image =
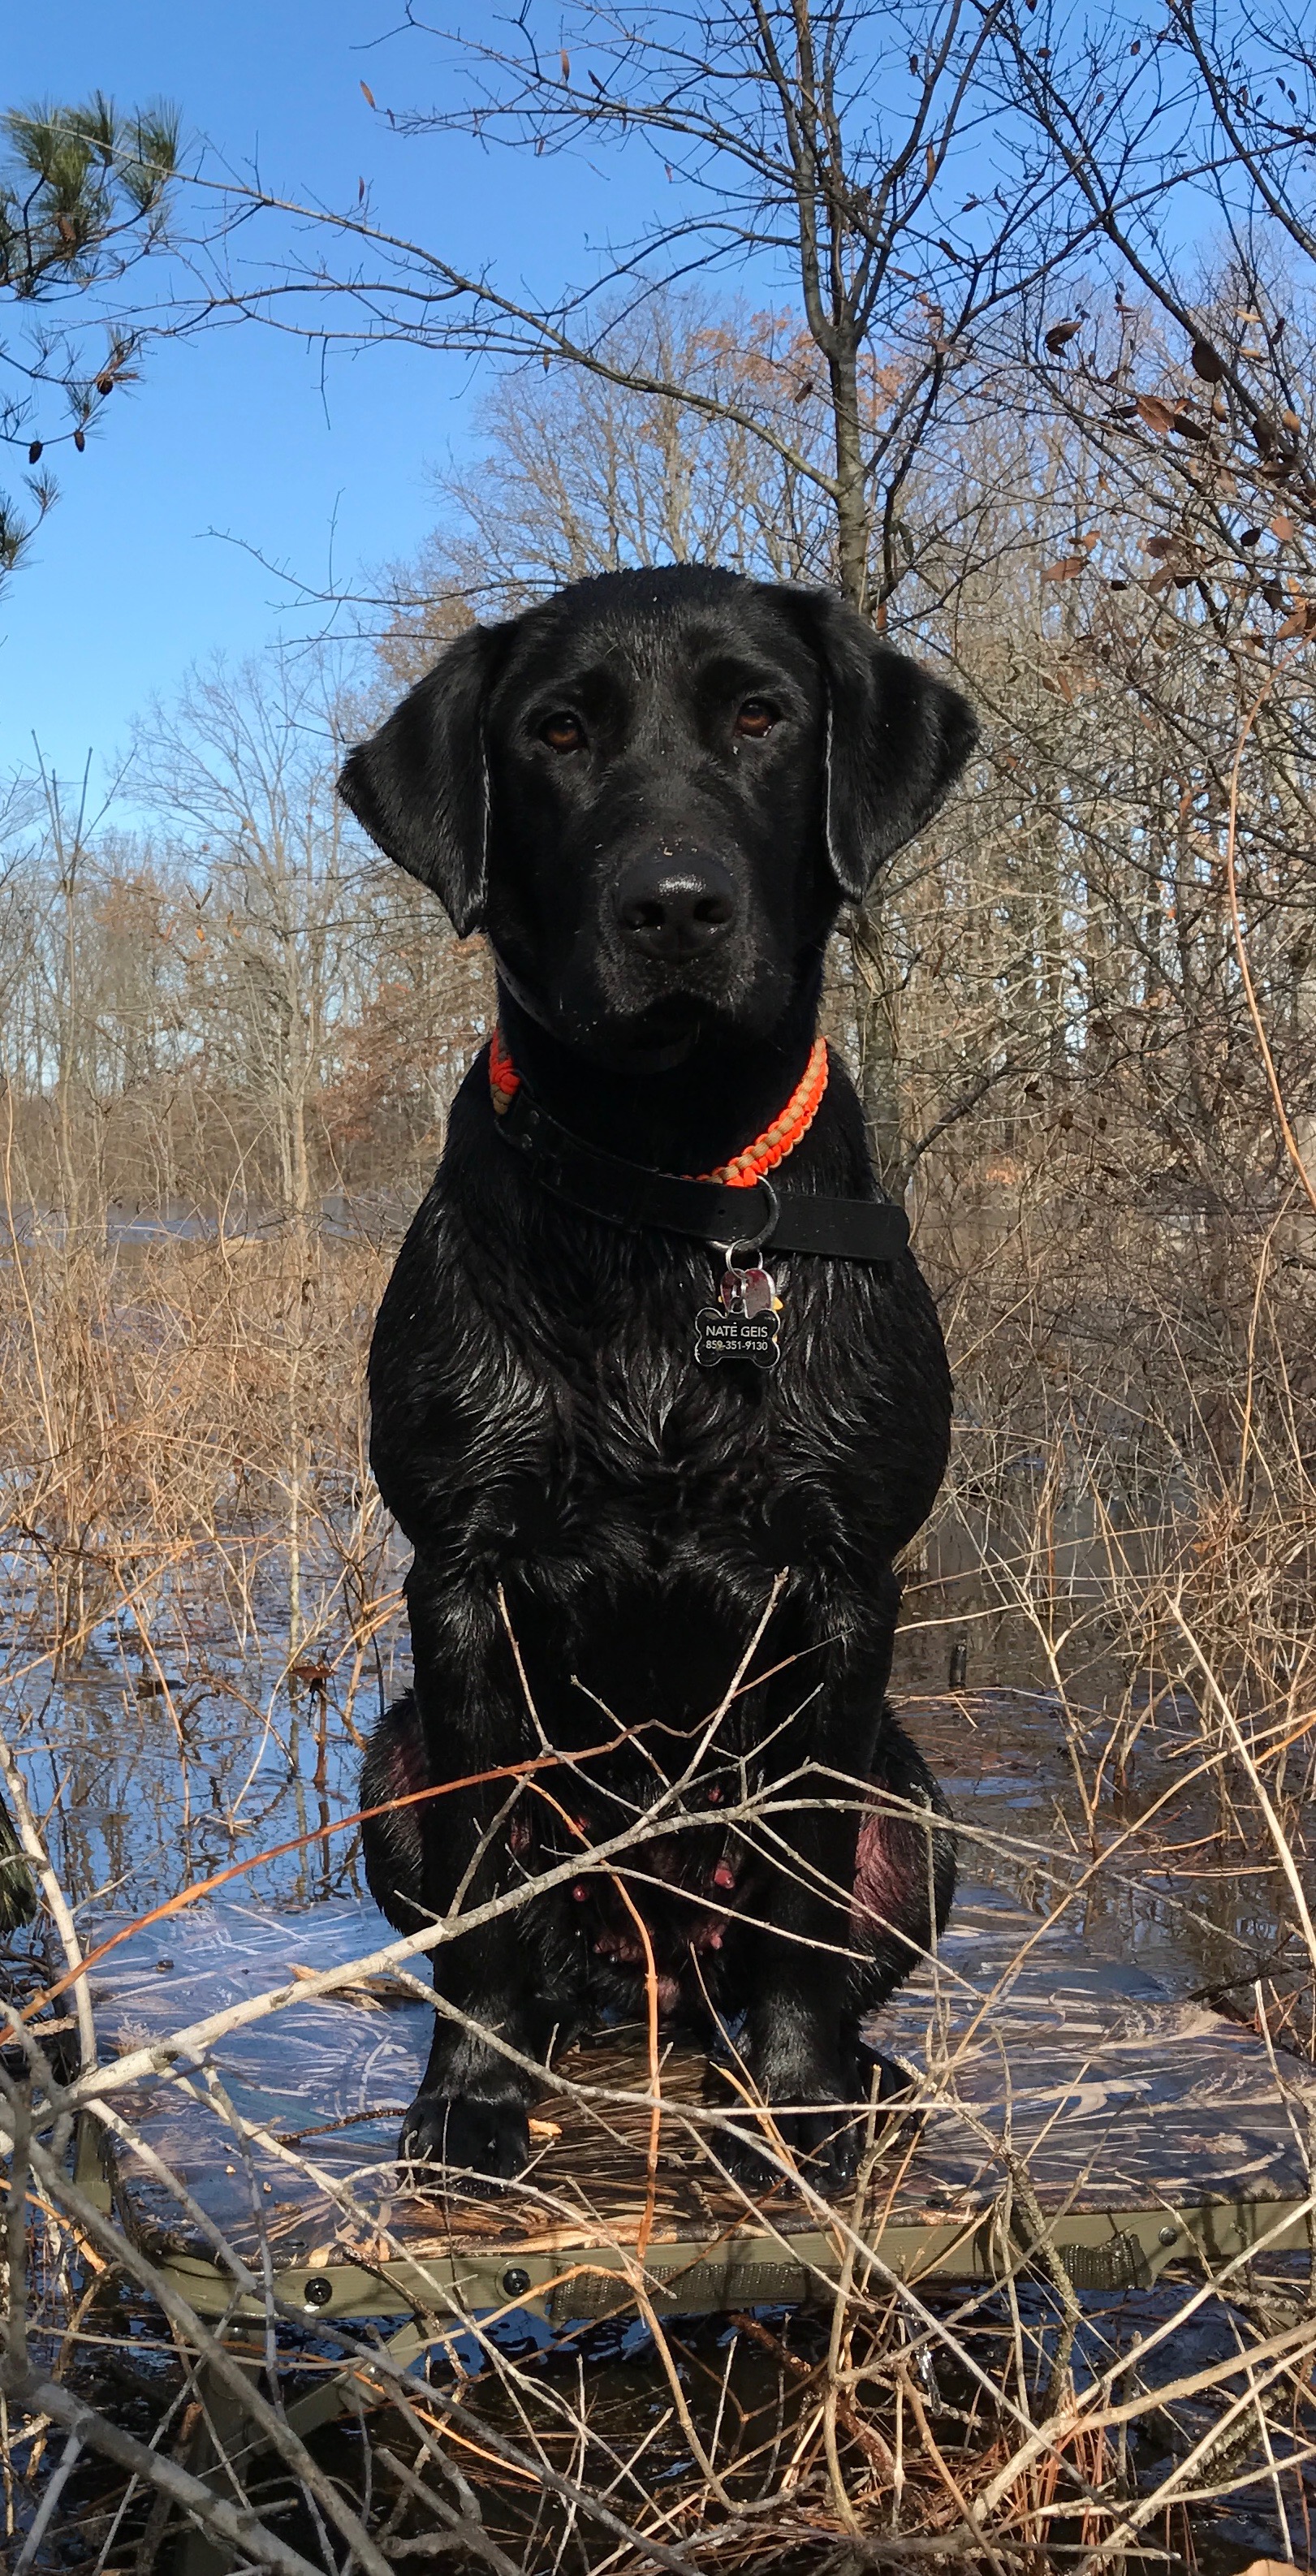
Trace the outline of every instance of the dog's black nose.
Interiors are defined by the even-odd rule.
[[[627,941],[656,959],[673,962],[705,953],[723,937],[736,915],[735,890],[729,873],[719,862],[704,857],[681,859],[661,854],[643,859],[627,869],[616,890],[617,917]]]

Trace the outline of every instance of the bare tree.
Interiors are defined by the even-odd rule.
[[[357,925],[353,881],[360,861],[333,787],[340,752],[331,675],[275,651],[233,674],[219,665],[191,675],[174,709],[157,709],[139,731],[136,767],[142,790],[167,814],[175,852],[196,866],[187,965],[193,1008],[205,1029],[214,1067],[250,1083],[276,1138],[281,1207],[299,1232],[309,1224],[314,1180],[310,1136],[311,1106],[325,1076],[345,998],[353,991],[352,951]]]
[[[702,299],[657,294],[623,314],[601,342],[617,369],[605,378],[565,364],[500,376],[479,409],[485,447],[472,466],[434,479],[440,519],[433,542],[398,581],[398,606],[421,619],[461,603],[473,613],[511,614],[567,582],[618,569],[662,562],[715,562],[759,578],[835,580],[835,529],[795,465],[728,417],[728,410],[753,404],[765,419],[773,414],[800,454],[816,459],[826,448],[827,408],[811,375],[811,351],[789,316],[712,308]],[[658,372],[720,399],[727,409],[705,412],[637,390],[629,378]]]
[[[1221,416],[1248,433],[1263,458],[1300,486],[1309,506],[1316,495],[1310,431],[1295,408],[1302,378],[1285,360],[1282,294],[1291,284],[1310,289],[1316,252],[1316,206],[1310,173],[1316,134],[1316,53],[1300,19],[1174,0],[1160,23],[1131,31],[1122,19],[1099,31],[1062,9],[1034,17],[1036,0],[1026,0],[1023,15],[1011,1],[999,20],[1004,97],[1039,140],[1055,186],[1084,210],[1108,279],[1161,316],[1198,380],[1216,391]],[[1050,375],[1081,328],[1081,317],[1043,317],[1034,302],[1035,355]],[[1233,289],[1232,310],[1216,290],[1225,269]]]

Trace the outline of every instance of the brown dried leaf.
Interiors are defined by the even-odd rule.
[[[561,77],[564,83],[570,82],[570,56],[566,49],[562,48],[559,55]]]
[[[1270,532],[1282,543],[1291,542],[1295,533],[1294,521],[1286,514],[1279,513],[1270,521]]]
[[[376,103],[372,90],[365,81],[361,80],[359,84],[362,94],[368,106],[374,110]]]
[[[1294,611],[1276,631],[1276,640],[1280,641],[1311,632],[1316,632],[1316,604],[1304,601],[1299,603]]]
[[[1200,339],[1194,342],[1191,353],[1192,369],[1203,382],[1216,385],[1224,378],[1226,371],[1224,362],[1209,342]]]
[[[1042,581],[1061,581],[1076,578],[1086,567],[1086,556],[1082,554],[1071,554],[1060,561],[1044,569],[1041,575]]]
[[[1146,546],[1147,553],[1157,560],[1162,559],[1172,552],[1177,541],[1171,536],[1154,536],[1148,540]]]
[[[1070,340],[1077,335],[1082,326],[1079,321],[1066,320],[1050,327],[1044,335],[1044,345],[1049,354],[1059,355]]]
[[[1137,395],[1134,408],[1144,424],[1160,435],[1167,435],[1175,423],[1175,414],[1169,404],[1157,397],[1149,395]]]

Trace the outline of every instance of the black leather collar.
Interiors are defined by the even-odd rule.
[[[521,1157],[536,1183],[569,1205],[608,1224],[628,1230],[652,1228],[721,1246],[761,1244],[763,1252],[804,1254],[873,1264],[894,1262],[907,1249],[910,1225],[902,1209],[887,1202],[829,1198],[778,1191],[775,1184],[740,1190],[719,1183],[670,1175],[597,1149],[572,1133],[534,1101],[523,1079],[496,1124],[504,1142]]]

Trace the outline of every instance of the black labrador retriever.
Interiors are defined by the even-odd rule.
[[[941,805],[976,739],[970,707],[829,595],[689,566],[578,583],[513,621],[465,633],[343,770],[344,797],[383,851],[436,892],[459,933],[483,926],[498,964],[500,1030],[457,1094],[439,1173],[408,1234],[380,1311],[371,1357],[372,1459],[381,1492],[416,1552],[407,1585],[415,1690],[381,1720],[364,1766],[363,1805],[456,1783],[367,1827],[366,1872],[378,1904],[404,1930],[557,1871],[552,1885],[438,1950],[434,2047],[399,2153],[499,2179],[526,2163],[535,2083],[487,2035],[533,2060],[610,2005],[634,2012],[653,1978],[662,2003],[721,2033],[742,2099],[756,2095],[824,2185],[851,2170],[857,2133],[837,2109],[870,2093],[858,2027],[926,1950],[952,1899],[954,1851],[934,1777],[884,1704],[900,1593],[892,1561],[927,1516],[947,1461],[951,1392],[942,1338],[900,1214],[879,1199],[854,1089],[815,1037],[823,952],[836,912]],[[650,1837],[609,1868],[595,1851],[648,1816]],[[745,1803],[776,1782],[781,1811],[747,1824]],[[758,2132],[751,2116],[729,2153],[752,2173]]]

